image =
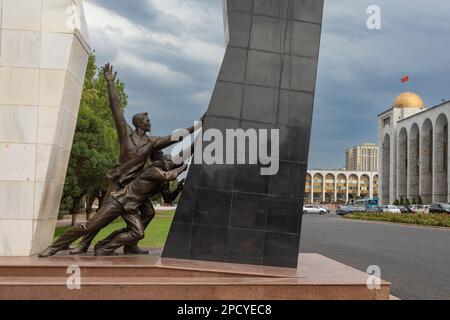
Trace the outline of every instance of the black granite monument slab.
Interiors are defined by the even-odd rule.
[[[185,185],[163,253],[163,257],[296,268],[301,229],[301,222],[318,60],[323,8],[323,0],[223,0],[226,42],[226,52],[203,127],[203,131],[214,128],[225,134],[226,129],[258,129],[279,130],[279,154],[272,154],[279,162],[279,171],[273,175],[261,175],[261,168],[268,166],[261,164],[194,164],[190,167]],[[233,155],[248,158],[250,151],[248,146],[245,153]]]

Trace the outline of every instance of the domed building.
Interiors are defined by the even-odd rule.
[[[418,94],[411,92],[406,92],[399,95],[388,110],[378,115],[378,128],[379,162],[380,166],[379,171],[380,199],[383,205],[391,204],[397,199],[408,199],[412,202],[421,198],[424,204],[430,204],[434,202],[450,202],[449,185],[450,180],[448,169],[449,164],[448,143],[449,139],[448,132],[448,120],[450,116],[450,100],[441,104],[427,109],[423,100]]]
[[[406,92],[401,94],[395,99],[393,104],[393,108],[397,108],[402,109],[402,108],[423,109],[425,105],[423,99],[418,95],[412,92]]]

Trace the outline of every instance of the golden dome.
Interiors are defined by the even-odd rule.
[[[423,109],[425,105],[423,99],[418,95],[412,92],[406,92],[401,94],[395,99],[395,100],[393,104],[393,108],[418,108]]]

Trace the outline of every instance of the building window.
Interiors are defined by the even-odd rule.
[[[390,118],[391,117],[386,117],[388,118],[383,119],[383,123],[384,127],[390,126],[391,123]]]

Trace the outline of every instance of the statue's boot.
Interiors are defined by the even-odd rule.
[[[79,255],[87,253],[88,249],[82,246],[78,246],[78,247],[70,251],[70,255]]]
[[[114,231],[109,236],[102,240],[97,242],[94,246],[94,251],[97,251],[108,244],[110,242],[118,235],[124,232],[126,232],[127,229],[125,228]]]
[[[98,229],[98,230],[91,232],[83,237],[81,241],[78,246],[69,253],[72,255],[79,255],[87,253],[92,242],[98,233],[101,229]]]
[[[100,250],[100,249],[103,245],[102,241],[97,242],[94,246],[94,252],[96,252]]]
[[[96,256],[116,256],[119,254],[115,252],[105,251],[101,249],[99,249],[94,252],[95,257]]]
[[[141,249],[138,245],[138,241],[134,241],[125,245],[124,246],[124,250],[123,250],[125,255],[148,255],[150,251],[143,249]],[[152,207],[151,203],[147,209],[143,209],[140,211],[144,211],[147,213],[141,214],[141,216],[144,230],[145,230],[153,219],[155,215],[155,212],[153,206]],[[121,232],[125,232],[128,230],[125,230]]]
[[[38,257],[40,258],[44,258],[52,256],[53,256],[60,250],[53,248],[49,247],[39,253]]]
[[[127,255],[148,255],[150,251],[142,249],[136,244],[132,244],[134,245],[125,245],[124,248],[124,254]]]

